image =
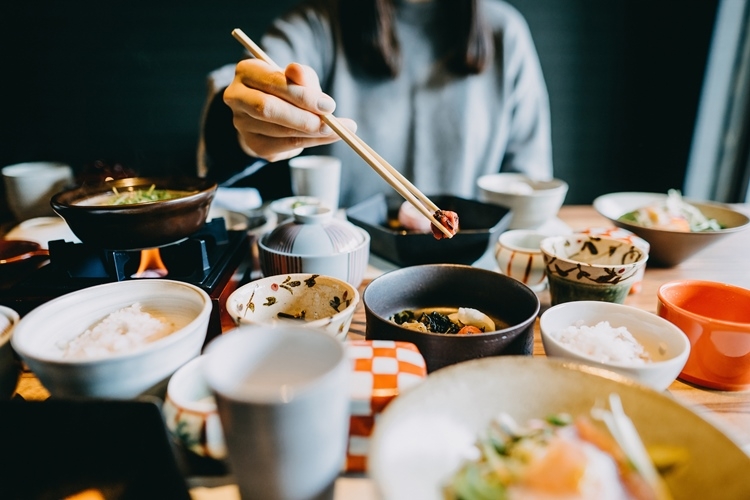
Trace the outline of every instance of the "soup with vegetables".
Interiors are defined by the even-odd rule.
[[[76,202],[77,205],[96,206],[109,206],[130,205],[157,202],[185,197],[195,193],[196,191],[165,189],[157,189],[153,184],[147,188],[128,188],[124,190],[118,189],[114,186],[112,191],[92,196]]]
[[[405,328],[423,332],[461,335],[485,333],[509,328],[510,324],[498,318],[493,318],[482,312],[472,308],[465,308],[435,307],[412,310],[403,310],[393,315],[390,320]]]

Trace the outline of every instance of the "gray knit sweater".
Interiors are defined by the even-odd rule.
[[[336,116],[352,118],[357,122],[359,136],[426,194],[451,194],[470,198],[476,195],[476,178],[482,174],[500,171],[518,171],[542,180],[552,176],[549,101],[538,57],[526,22],[517,10],[500,0],[483,0],[484,19],[492,28],[495,39],[495,61],[481,74],[462,78],[449,73],[435,55],[438,42],[434,2],[399,2],[397,8],[397,32],[402,52],[403,69],[395,80],[376,80],[353,74],[342,49],[334,42],[329,14],[309,7],[299,7],[276,21],[261,43],[272,59],[282,67],[293,61],[311,66],[319,75],[322,87],[337,103]],[[392,188],[343,142],[315,148],[315,154],[332,154],[342,159],[341,206],[350,206],[380,192],[393,193]],[[225,68],[213,73],[215,89],[222,90],[230,81],[234,70]]]

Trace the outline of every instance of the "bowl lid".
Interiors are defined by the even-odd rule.
[[[365,236],[350,222],[334,218],[332,211],[326,207],[318,205],[306,205],[293,209],[294,218],[280,224],[263,238],[263,245],[278,252],[299,255],[312,255],[316,256],[331,255],[350,252],[360,246],[365,240]]]

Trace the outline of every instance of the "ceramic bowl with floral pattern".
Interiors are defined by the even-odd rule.
[[[577,231],[581,233],[621,240],[637,247],[647,254],[650,254],[650,244],[645,240],[629,230],[614,226],[608,227],[590,227]],[[638,293],[642,290],[642,283],[646,267],[644,266],[637,272],[629,293],[632,295]]]
[[[215,400],[203,376],[203,368],[204,356],[199,356],[190,361],[177,370],[169,380],[163,410],[166,425],[169,431],[184,448],[200,456],[221,460],[226,459],[226,448],[222,429]]]
[[[579,233],[565,236],[555,236],[544,239],[540,245],[545,261],[552,305],[579,300],[590,300],[623,303],[637,277],[639,272],[646,264],[648,254],[633,244],[617,239],[587,234]]]
[[[264,325],[277,325],[283,322],[291,322],[310,328],[322,329],[336,338],[345,339],[356,308],[360,301],[360,294],[355,287],[343,280],[330,276],[305,273],[296,273],[270,276],[249,283],[238,288],[227,298],[226,309],[237,325],[247,324]]]

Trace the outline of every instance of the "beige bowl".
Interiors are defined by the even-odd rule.
[[[623,215],[634,210],[665,200],[668,194],[657,193],[622,192],[603,195],[593,200],[593,205],[597,212],[608,219],[617,226],[629,230],[650,243],[649,260],[652,265],[664,267],[673,267],[690,258],[697,253],[731,235],[750,227],[750,218],[726,205],[712,202],[684,200],[697,208],[707,217],[715,219],[724,228],[717,231],[685,232],[645,227],[618,219]]]
[[[624,409],[647,447],[678,448],[686,453],[690,460],[665,474],[664,479],[674,500],[718,498],[750,499],[750,457],[722,431],[701,416],[677,402],[674,398],[614,373],[565,360],[528,357],[496,357],[469,361],[445,368],[428,376],[426,380],[394,399],[378,419],[370,446],[368,475],[372,478],[379,497],[391,500],[443,500],[445,482],[466,457],[479,433],[503,411],[520,423],[565,412],[574,416],[588,414],[592,408],[603,403],[614,393],[619,395]]]
[[[330,335],[343,340],[347,334],[355,311],[360,301],[360,294],[355,287],[343,280],[329,276],[306,273],[293,273],[266,277],[241,286],[228,297],[226,303],[226,310],[238,326],[242,324],[269,325],[277,326],[284,323],[291,323],[309,328],[323,329]]]
[[[521,174],[513,173],[496,173],[482,176],[477,179],[478,196],[481,201],[504,206],[512,209],[512,217],[510,222],[509,229],[537,229],[549,220],[556,216],[564,201],[568,190],[568,184],[561,179],[541,180],[535,180]]]

